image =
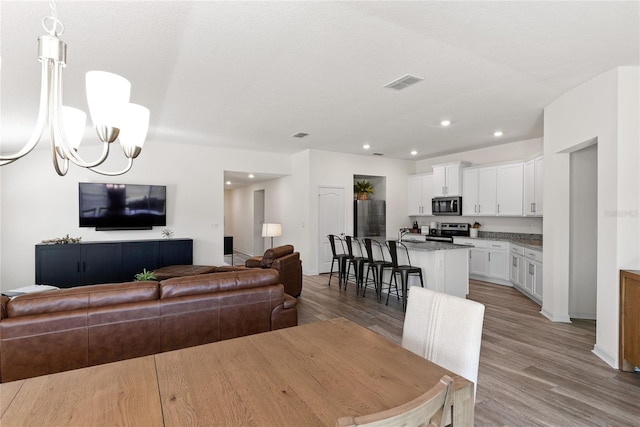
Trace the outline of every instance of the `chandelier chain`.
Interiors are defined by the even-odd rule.
[[[55,0],[49,0],[49,5],[51,8],[51,16],[43,18],[42,23],[42,27],[52,36],[56,37],[64,33],[64,26],[58,18],[57,13],[57,8]],[[51,28],[46,25],[50,22]]]

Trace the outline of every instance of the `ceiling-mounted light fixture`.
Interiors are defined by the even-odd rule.
[[[494,136],[497,137],[499,137],[503,135],[503,132],[500,130],[498,130],[494,132]]]
[[[443,120],[440,122],[441,126],[446,127],[450,125],[451,123],[451,121],[449,120]]]
[[[42,63],[40,101],[38,117],[36,126],[30,138],[20,151],[10,155],[0,155],[0,167],[11,163],[29,154],[39,142],[46,130],[50,140],[53,165],[58,175],[63,176],[67,173],[70,161],[79,166],[100,174],[114,176],[123,174],[130,170],[134,160],[140,153],[147,134],[150,114],[148,109],[140,105],[129,103],[131,85],[128,80],[115,74],[101,71],[91,71],[86,74],[86,85],[87,99],[92,120],[98,136],[102,143],[102,153],[98,159],[88,162],[81,158],[77,152],[85,130],[86,115],[83,111],[62,105],[62,71],[66,64],[67,44],[58,38],[64,31],[64,27],[57,17],[55,0],[48,0],[53,14],[42,19],[42,27],[49,33],[38,38],[38,59]],[[97,169],[106,159],[109,153],[109,145],[118,139],[128,162],[125,168],[116,172],[108,172]]]

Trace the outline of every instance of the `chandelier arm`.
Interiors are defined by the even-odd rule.
[[[61,156],[70,160],[75,164],[81,167],[90,168],[98,166],[106,160],[109,152],[109,144],[105,142],[103,146],[102,154],[94,161],[88,162],[81,158],[75,149],[69,145],[62,131],[62,119],[61,115],[62,105],[62,91],[63,87],[62,80],[62,64],[58,62],[54,65],[53,78],[54,82],[50,99],[51,104],[50,107],[50,124],[52,128],[51,143],[60,149],[65,154]]]
[[[56,172],[59,176],[65,176],[68,170],[69,166],[69,159],[65,157],[61,156],[60,157],[62,160],[62,167],[60,164],[58,153],[55,146],[52,142],[50,145],[53,165]],[[51,138],[53,138],[53,130],[52,132]]]
[[[44,132],[48,120],[47,110],[48,106],[47,101],[49,89],[51,83],[50,78],[50,61],[45,59],[42,63],[40,101],[38,117],[34,130],[30,138],[20,151],[12,154],[1,156],[0,154],[0,166],[11,163],[30,153],[39,142]]]
[[[128,163],[126,167],[123,170],[115,172],[110,172],[101,170],[94,168],[87,168],[93,172],[103,175],[108,176],[116,176],[121,175],[129,171],[131,168],[133,164],[133,158],[128,158]]]

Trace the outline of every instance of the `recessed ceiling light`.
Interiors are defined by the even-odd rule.
[[[365,144],[361,147],[366,150],[370,149],[370,145],[369,144]]]
[[[443,120],[440,122],[441,126],[445,127],[450,125],[451,124],[450,120]]]
[[[254,175],[253,174],[249,174],[248,177],[248,178],[253,179],[254,177]]]
[[[419,153],[415,150],[413,150],[412,152],[411,150],[411,155],[415,155],[414,156],[418,154]]]
[[[226,181],[226,185],[231,185],[231,181]]]
[[[309,135],[309,133],[305,132],[298,132],[294,134],[293,133],[292,137],[299,138],[303,138]]]
[[[499,130],[494,132],[494,136],[499,137],[503,135],[503,132]]]

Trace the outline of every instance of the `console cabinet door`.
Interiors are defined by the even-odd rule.
[[[515,164],[505,165],[498,167],[497,174],[497,204],[498,208],[497,215],[506,216],[523,216],[523,163],[517,163]]]
[[[159,241],[159,257],[158,261],[159,263],[158,267],[173,265],[191,265],[193,262],[193,241],[190,239],[184,239],[176,240],[168,239],[170,240]]]
[[[81,244],[67,244],[65,245],[36,245],[36,266],[35,283],[42,285],[51,285],[61,287],[69,287],[81,284],[82,280],[81,265]]]
[[[116,283],[122,281],[121,272],[121,246],[117,243],[100,243],[96,244],[81,245],[81,262],[82,280],[81,284],[86,285],[104,283]]]
[[[143,271],[143,269],[150,271],[160,267],[158,260],[158,242],[154,241],[145,241],[123,243],[122,248],[121,281],[130,281],[135,280],[135,275]]]

